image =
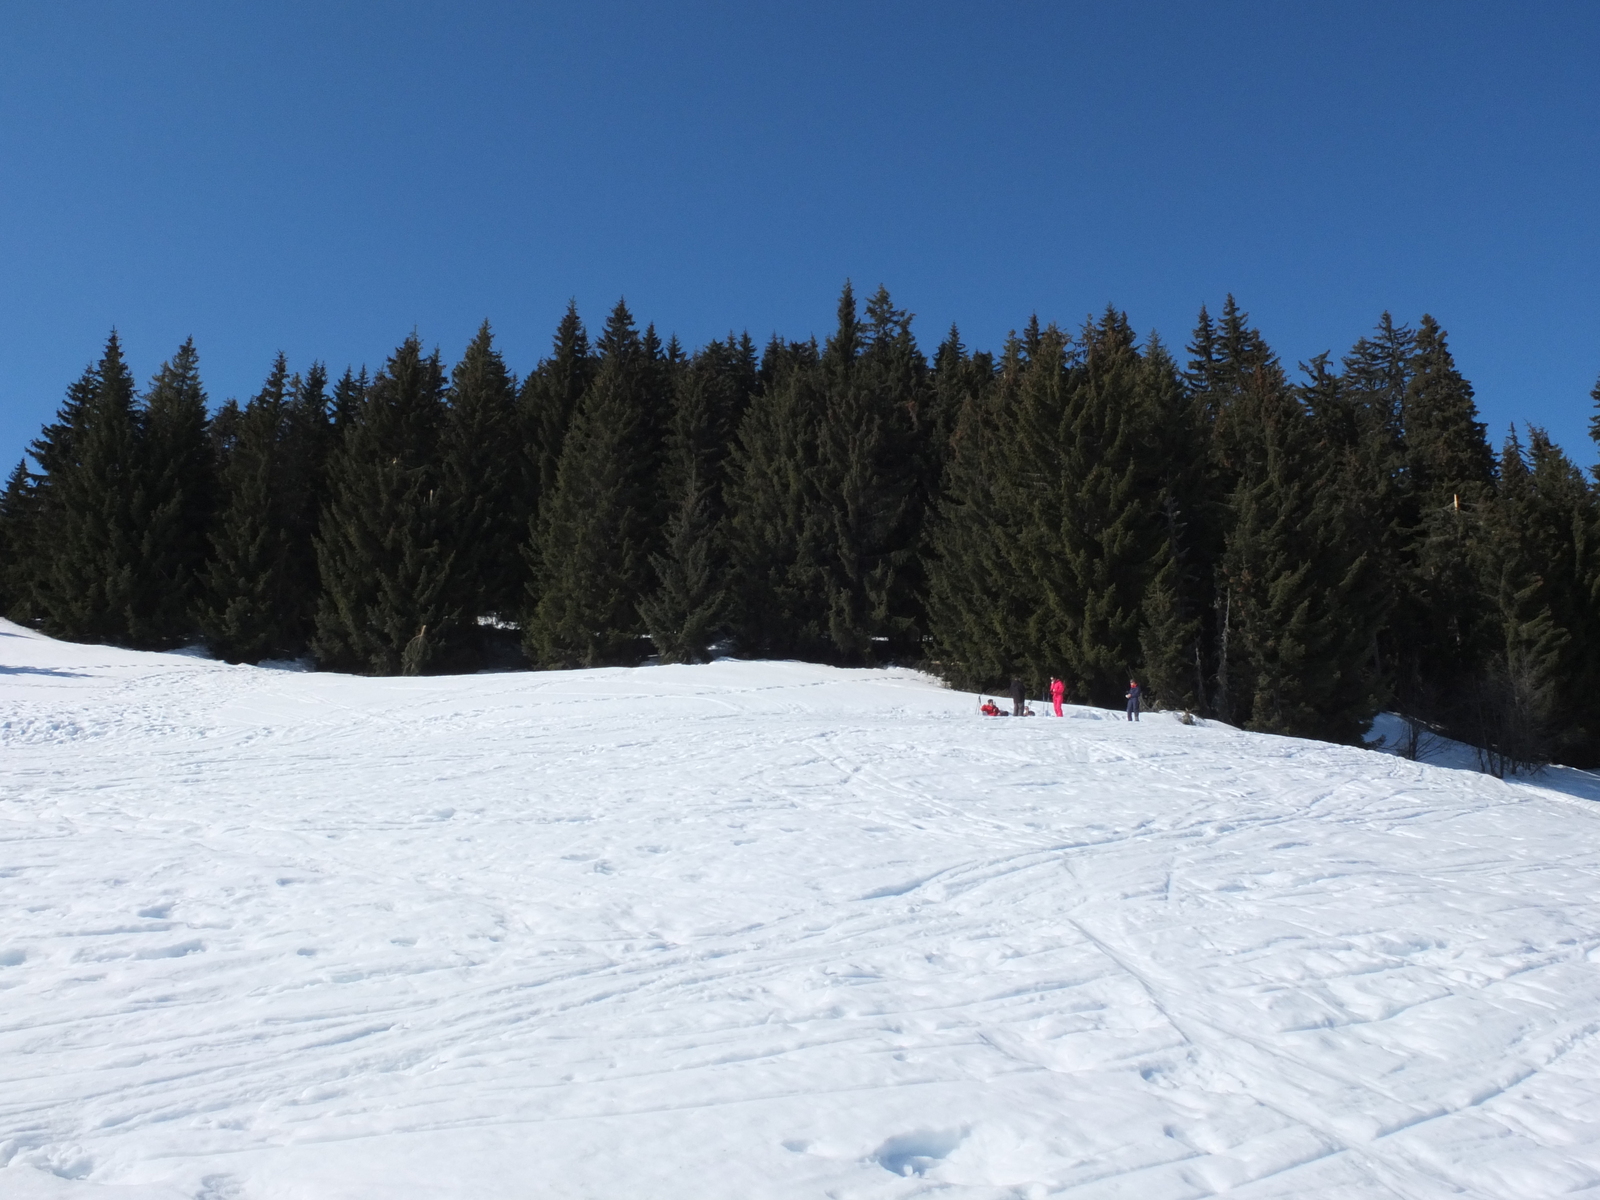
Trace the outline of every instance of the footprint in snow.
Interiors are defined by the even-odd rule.
[[[924,1175],[957,1148],[967,1135],[967,1130],[929,1130],[925,1129],[890,1137],[869,1157],[890,1172],[904,1177]]]

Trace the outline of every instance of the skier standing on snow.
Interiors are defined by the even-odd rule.
[[[1127,705],[1127,715],[1129,721],[1138,721],[1139,717],[1141,697],[1141,689],[1136,680],[1130,680],[1130,690],[1126,693]]]
[[[1020,676],[1013,676],[1010,688],[1010,693],[1013,707],[1012,716],[1024,716],[1025,698],[1025,689]]]
[[[1065,684],[1060,678],[1052,677],[1049,689],[1055,717],[1063,717],[1063,703],[1065,692]]]

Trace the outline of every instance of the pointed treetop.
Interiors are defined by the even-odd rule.
[[[1030,319],[1022,334],[1021,341],[1022,350],[1030,360],[1038,356],[1043,340],[1042,332],[1037,313],[1031,314]]]
[[[489,320],[484,320],[452,371],[453,386],[457,391],[474,386],[509,386],[510,376],[503,359],[495,345],[492,329]]]
[[[875,346],[881,346],[909,337],[914,314],[894,307],[887,287],[881,284],[866,306],[866,326],[871,344]]]
[[[1590,422],[1589,432],[1592,439],[1600,444],[1600,379],[1597,379],[1595,386],[1590,393],[1590,397],[1594,402],[1596,411]]]
[[[1528,474],[1527,460],[1514,422],[1508,425],[1507,436],[1503,444],[1499,462],[1500,482],[1503,490],[1513,493],[1520,491]]]
[[[602,357],[609,358],[631,356],[642,352],[642,344],[633,318],[623,298],[619,299],[608,318],[605,328],[596,344],[596,348]]]
[[[645,357],[652,362],[660,361],[664,356],[662,344],[653,323],[648,324],[642,339],[642,346]]]
[[[1108,304],[1099,321],[1085,323],[1082,340],[1091,361],[1104,357],[1113,357],[1136,346],[1137,338],[1125,313]]]
[[[100,361],[94,369],[99,395],[121,404],[131,405],[135,389],[133,377],[124,357],[117,332],[114,327],[109,336]]]
[[[553,356],[557,361],[587,358],[590,349],[586,331],[579,315],[575,300],[570,300],[567,308],[558,325],[553,341]]]
[[[280,350],[275,357],[260,391],[251,403],[281,406],[285,401],[289,385],[289,373],[285,354]]]
[[[861,348],[861,324],[858,318],[852,283],[847,279],[841,292],[837,308],[837,328],[827,342],[824,349],[825,356],[847,362],[854,360]]]
[[[291,378],[290,385],[293,402],[303,410],[314,410],[325,417],[327,405],[326,387],[327,383],[327,369],[321,361],[314,361],[307,369],[303,378],[298,373]]]

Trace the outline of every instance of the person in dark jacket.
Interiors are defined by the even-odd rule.
[[[1012,716],[1024,716],[1026,693],[1021,677],[1013,676],[1010,687],[1010,693],[1012,701]]]
[[[1126,694],[1127,706],[1128,721],[1138,721],[1139,717],[1141,697],[1141,689],[1136,680],[1130,680],[1129,690]]]

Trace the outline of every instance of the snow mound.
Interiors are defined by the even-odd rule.
[[[1585,772],[1512,782],[1354,749],[1078,708],[1067,719],[983,720],[976,700],[906,670],[853,671],[775,662],[419,679],[357,679],[64,644],[0,623],[0,1197],[28,1200],[365,1200],[524,1197],[807,1198],[968,1197],[1548,1197],[1600,1187],[1600,817]]]

